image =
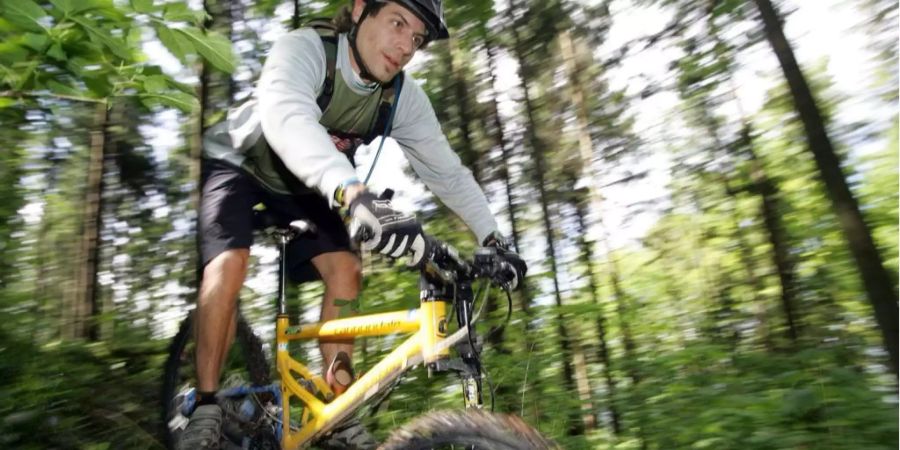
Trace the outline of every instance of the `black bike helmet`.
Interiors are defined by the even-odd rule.
[[[449,37],[449,34],[443,14],[442,0],[367,0],[367,4],[376,2],[383,3],[389,1],[399,4],[403,6],[415,14],[425,25],[428,32],[428,41],[445,39]]]
[[[365,0],[365,6],[359,19],[350,29],[348,37],[351,50],[360,68],[360,77],[380,82],[372,75],[360,54],[356,43],[356,39],[359,26],[372,11],[372,6],[378,3],[394,2],[406,8],[418,17],[425,24],[428,35],[425,42],[446,39],[449,35],[443,15],[442,0]]]

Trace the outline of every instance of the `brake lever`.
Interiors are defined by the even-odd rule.
[[[368,225],[362,224],[357,225],[353,224],[351,227],[351,241],[358,243],[365,242],[373,238],[373,233],[372,229]]]

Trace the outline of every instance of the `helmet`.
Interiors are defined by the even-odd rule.
[[[426,26],[428,33],[428,40],[440,40],[448,38],[449,34],[443,14],[442,0],[367,0],[367,3],[392,1],[405,7],[416,15]]]

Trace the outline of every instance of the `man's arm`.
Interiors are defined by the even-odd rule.
[[[336,150],[325,128],[319,123],[322,113],[316,101],[317,96],[325,77],[325,58],[324,49],[317,34],[310,29],[286,34],[276,41],[264,65],[256,93],[261,124],[266,139],[271,147],[293,174],[306,185],[316,189],[334,205],[333,194],[339,186],[356,177],[356,172],[345,156]]]
[[[397,140],[414,170],[419,177],[439,199],[458,215],[470,228],[480,243],[490,234],[497,230],[497,224],[490,210],[484,193],[473,177],[471,171],[462,164],[459,157],[450,147],[427,97],[421,87],[411,79],[405,84],[398,103],[394,127],[391,136]]]

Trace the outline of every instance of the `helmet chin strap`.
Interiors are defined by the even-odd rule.
[[[367,2],[361,14],[359,19],[352,27],[348,34],[349,45],[351,49],[353,56],[356,61],[360,71],[360,77],[374,82],[381,85],[383,82],[379,80],[371,73],[363,60],[361,55],[358,49],[356,41],[359,28],[361,24],[370,13],[371,3]]]

